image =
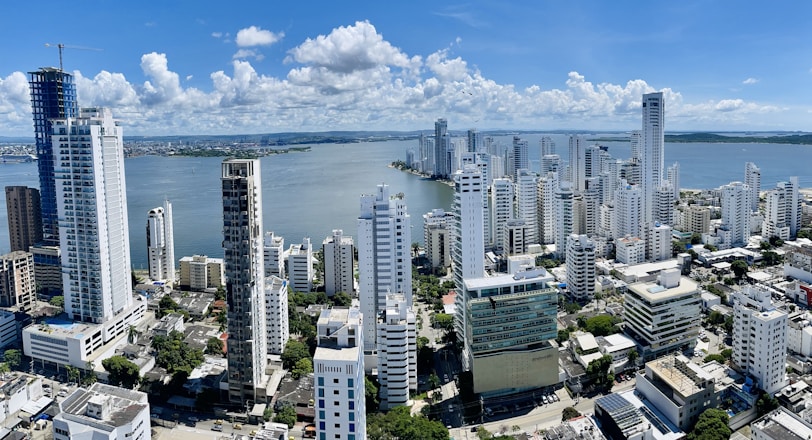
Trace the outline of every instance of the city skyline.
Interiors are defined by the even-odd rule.
[[[80,105],[104,105],[127,122],[127,131],[133,135],[218,134],[346,130],[428,130],[437,118],[447,118],[451,128],[635,130],[641,94],[662,91],[669,114],[668,130],[809,130],[809,111],[810,49],[794,43],[808,40],[810,30],[801,21],[812,6],[797,4],[761,9],[738,4],[657,4],[623,8],[598,2],[583,4],[532,4],[475,2],[464,5],[437,5],[433,3],[324,5],[326,14],[313,14],[310,5],[252,3],[251,12],[205,1],[192,12],[181,5],[106,5],[72,17],[70,35],[66,36],[57,16],[42,16],[37,36],[3,48],[6,70],[0,72],[0,135],[31,136],[30,100],[25,73],[43,66],[58,66],[57,43],[64,43],[64,70],[75,75]],[[27,31],[22,10],[10,11],[0,35],[10,42]]]

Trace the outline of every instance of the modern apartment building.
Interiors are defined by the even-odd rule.
[[[356,308],[333,308],[322,311],[317,323],[317,347],[313,358],[315,387],[314,391],[316,438],[326,439],[359,440],[366,439],[366,421],[364,367],[364,332],[361,312]]]
[[[538,242],[537,237],[538,228],[537,223],[538,212],[537,205],[537,178],[536,174],[526,169],[519,169],[516,173],[516,218],[524,221],[527,228],[525,239],[528,244],[534,244]]]
[[[6,186],[5,191],[10,247],[10,251],[29,251],[30,247],[42,241],[42,224],[40,194],[37,189],[23,186]]]
[[[364,317],[364,351],[371,354],[375,351],[377,319],[378,313],[385,308],[387,293],[403,293],[409,305],[412,305],[411,236],[411,224],[403,192],[390,197],[389,185],[378,185],[375,194],[360,196],[360,214],[358,218],[358,250],[359,296],[361,312]]]
[[[773,395],[787,385],[786,370],[787,337],[788,319],[787,314],[773,306],[770,291],[753,285],[749,285],[732,295],[734,316],[733,339],[733,353],[732,362],[739,370],[755,379],[759,387],[766,392]]]
[[[313,251],[309,237],[305,237],[301,244],[292,244],[287,252],[287,269],[290,286],[294,291],[303,292],[310,292],[313,287],[314,269],[313,264],[314,262]]]
[[[157,281],[165,281],[172,286],[176,283],[175,266],[173,222],[172,211],[172,205],[167,199],[162,206],[151,209],[148,213],[146,230],[147,238],[147,253],[150,279]]]
[[[647,360],[653,359],[667,353],[685,349],[694,345],[699,331],[700,322],[701,302],[698,284],[689,278],[681,277],[679,269],[669,269],[661,272],[656,282],[640,282],[629,285],[625,296],[624,307],[625,331],[638,345],[641,358]]]
[[[386,308],[379,313],[377,324],[378,373],[380,405],[384,410],[399,406],[411,404],[410,392],[417,392],[417,350],[416,339],[417,335],[415,315],[402,294],[391,294],[386,296]]]
[[[333,235],[324,239],[322,248],[324,260],[324,279],[325,291],[328,296],[332,296],[339,292],[344,292],[352,297],[355,296],[354,275],[354,243],[351,236],[344,236],[342,230],[333,230]]]
[[[637,237],[631,237],[627,236],[616,240],[615,244],[616,248],[616,261],[630,266],[643,263],[645,262],[645,258],[646,250],[645,241]]]
[[[595,291],[595,279],[596,275],[595,258],[595,244],[585,235],[572,234],[568,237],[567,244],[566,273],[567,289],[567,293],[572,301],[583,303],[589,301],[593,298]]]
[[[276,235],[271,231],[265,233],[264,240],[264,257],[265,275],[266,277],[273,276],[282,277],[286,276],[285,265],[286,255],[284,245],[284,237]]]
[[[267,331],[264,283],[261,177],[259,159],[228,159],[222,162],[221,173],[224,232],[223,244],[226,281],[226,300],[228,304],[228,329],[229,337],[227,347],[228,371],[228,397],[233,404],[245,405],[249,400],[256,402],[256,389],[263,383],[267,361]]]
[[[566,260],[567,238],[573,231],[574,218],[573,209],[573,200],[574,194],[570,182],[561,182],[559,188],[555,190],[555,199],[554,203],[555,209],[555,244],[556,250],[555,254],[558,259],[562,260]]]
[[[795,239],[798,231],[801,227],[802,207],[803,200],[799,191],[798,177],[794,176],[787,182],[778,182],[775,188],[767,192],[765,200],[764,220],[762,224],[762,236],[766,239],[777,237],[783,240]]]
[[[179,285],[181,289],[187,289],[195,291],[200,291],[208,289],[215,289],[225,285],[225,265],[223,259],[215,258],[211,258],[204,255],[184,256],[179,261],[180,274]]]
[[[490,217],[492,230],[491,237],[493,241],[492,246],[498,255],[503,252],[504,234],[504,226],[509,220],[514,218],[514,186],[510,179],[505,178],[493,179],[490,194],[490,205],[491,213]]]
[[[664,125],[665,103],[662,92],[643,94],[642,103],[641,159],[642,177],[640,186],[641,190],[641,216],[643,224],[653,223],[655,221],[654,214],[654,192],[663,179],[665,170],[664,161],[664,135],[665,129]]]
[[[511,169],[511,174],[515,182],[519,183],[519,170],[526,169],[524,170],[529,170],[529,149],[527,140],[524,140],[517,136],[513,136],[512,153],[513,161]]]
[[[10,253],[0,256],[0,307],[13,307],[22,311],[32,311],[36,297],[36,286],[33,257],[31,253],[22,251],[14,251]]]
[[[556,200],[555,195],[559,188],[559,172],[549,171],[540,176],[537,182],[537,205],[538,213],[537,217],[538,233],[538,240],[540,244],[553,244],[556,240]]]
[[[744,182],[751,190],[749,203],[751,212],[757,212],[759,209],[759,204],[761,184],[761,172],[759,167],[755,164],[751,162],[747,162],[745,165]]]
[[[740,182],[732,182],[729,184],[721,187],[721,224],[717,230],[717,234],[720,238],[724,248],[743,247],[747,245],[750,235],[751,193],[749,186]]]
[[[267,353],[281,355],[290,337],[288,313],[288,286],[286,281],[274,275],[265,278],[265,284],[264,288],[267,329]]]
[[[432,269],[445,273],[446,268],[450,267],[451,263],[450,250],[451,242],[450,233],[453,216],[442,209],[435,209],[423,215],[424,232],[424,244],[425,254]]]

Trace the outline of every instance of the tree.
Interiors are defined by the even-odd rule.
[[[211,337],[207,340],[206,351],[205,349],[206,354],[214,355],[218,355],[222,356],[223,354],[224,343],[220,338],[216,337]]]
[[[565,329],[560,329],[562,330],[558,330],[558,333],[556,338],[556,342],[560,344],[568,340],[570,335],[569,331]]]
[[[574,302],[568,302],[564,304],[563,308],[566,313],[569,314],[577,313],[577,312],[582,309],[580,305]]]
[[[478,439],[481,440],[487,440],[492,438],[492,435],[487,429],[480,425],[477,429],[476,434]]]
[[[286,404],[287,405],[282,405],[276,413],[273,418],[273,422],[287,424],[289,428],[293,428],[297,420],[296,412],[292,405]]]
[[[219,312],[216,317],[216,321],[219,325],[219,331],[224,331],[227,325],[227,309],[225,308]]]
[[[697,233],[693,233],[690,240],[690,244],[692,245],[696,245],[701,244],[701,234]]]
[[[378,394],[379,389],[376,383],[367,376],[365,374],[365,393],[366,409],[366,413],[369,414],[377,412],[378,406],[379,405]]]
[[[431,373],[429,376],[427,383],[429,387],[430,390],[434,390],[440,387],[441,384],[438,375],[435,373]]]
[[[757,417],[760,417],[764,415],[777,408],[778,408],[779,404],[778,400],[768,394],[763,392],[759,397],[756,403]]]
[[[707,362],[716,361],[721,364],[724,364],[726,361],[725,357],[720,354],[709,354],[702,360],[707,363]]]
[[[731,268],[736,278],[740,280],[748,271],[748,267],[747,263],[743,260],[737,260],[731,263]]]
[[[303,343],[297,340],[291,339],[286,344],[281,357],[283,363],[283,367],[288,370],[292,370],[300,360],[304,358],[311,359],[311,356],[308,347]]]
[[[225,287],[221,285],[219,286],[218,286],[216,291],[215,294],[215,300],[225,300],[226,298],[226,293],[224,288]]]
[[[594,382],[597,387],[605,390],[610,389],[614,380],[614,375],[610,371],[613,359],[611,355],[605,355],[597,359],[592,360],[588,365],[586,371],[588,378]]]
[[[13,369],[18,367],[21,363],[22,357],[21,351],[17,349],[9,349],[4,352],[4,359],[7,364]]]
[[[4,363],[0,363],[0,378],[1,376],[4,380],[6,375],[6,374],[10,372],[10,370],[9,366],[7,362],[2,362]]]
[[[298,379],[313,372],[313,366],[312,362],[310,358],[303,358],[298,360],[291,372],[293,379]]]
[[[722,355],[724,359],[727,360],[731,359],[732,357],[733,350],[729,348],[721,351],[721,357]]]
[[[137,385],[140,379],[138,366],[125,357],[120,355],[116,355],[102,361],[102,365],[109,374],[108,380],[110,384],[124,388],[131,389]]]
[[[437,313],[432,315],[431,319],[432,321],[432,326],[441,329],[448,331],[453,330],[454,320],[453,316],[448,314],[442,313]]]
[[[79,380],[80,374],[79,369],[73,366],[69,365],[65,367],[66,369],[68,380],[70,382],[75,382]]]
[[[584,328],[595,336],[606,336],[617,332],[618,330],[615,324],[613,317],[608,315],[597,315],[586,320]]]
[[[569,406],[569,407],[564,408],[562,412],[562,421],[566,421],[581,416],[581,413],[578,411],[573,407]]]
[[[183,333],[177,331],[173,331],[167,336],[163,336],[159,335],[154,337],[152,343],[152,347],[157,352],[155,357],[157,365],[165,369],[170,373],[174,373],[178,371],[185,371],[189,374],[195,368],[202,364],[204,359],[204,355],[203,350],[192,348],[189,344],[185,342]]]
[[[714,310],[709,313],[707,320],[708,322],[709,323],[713,325],[718,325],[723,323],[725,319],[725,316],[721,313],[718,311]]]
[[[762,253],[762,264],[765,266],[772,266],[780,264],[783,260],[782,256],[773,251],[766,251]]]
[[[369,440],[382,440],[396,438],[400,440],[448,440],[449,436],[448,429],[440,422],[430,420],[423,415],[410,416],[410,408],[403,406],[399,406],[384,414],[372,414],[367,417],[367,432]]]
[[[711,244],[707,244],[703,247],[709,251],[711,252],[715,252],[719,249],[717,247]]]
[[[775,247],[780,247],[783,245],[784,241],[780,238],[777,236],[773,236],[769,238],[769,240],[770,244]]]
[[[54,296],[49,300],[49,304],[55,307],[62,308],[64,308],[64,296]]]
[[[352,302],[352,298],[346,292],[340,291],[342,292],[338,292],[330,298],[331,302],[334,306],[338,306],[343,307],[351,306]]]
[[[720,409],[710,408],[704,411],[699,417],[691,432],[686,436],[687,440],[728,440],[732,432],[728,425],[728,416],[726,412]]]
[[[638,358],[639,358],[639,354],[637,350],[636,349],[632,349],[628,354],[628,360],[631,364],[635,364]]]

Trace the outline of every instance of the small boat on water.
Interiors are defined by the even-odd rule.
[[[0,163],[29,163],[37,160],[37,157],[35,155],[27,154],[4,154],[0,156]]]

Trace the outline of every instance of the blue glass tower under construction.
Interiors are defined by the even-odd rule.
[[[59,246],[59,235],[56,187],[54,177],[54,154],[51,138],[51,121],[55,119],[74,118],[78,113],[75,84],[72,75],[64,72],[60,69],[50,67],[40,69],[34,72],[29,72],[29,80],[36,146],[37,150],[42,222],[43,230],[43,244],[49,246]]]

